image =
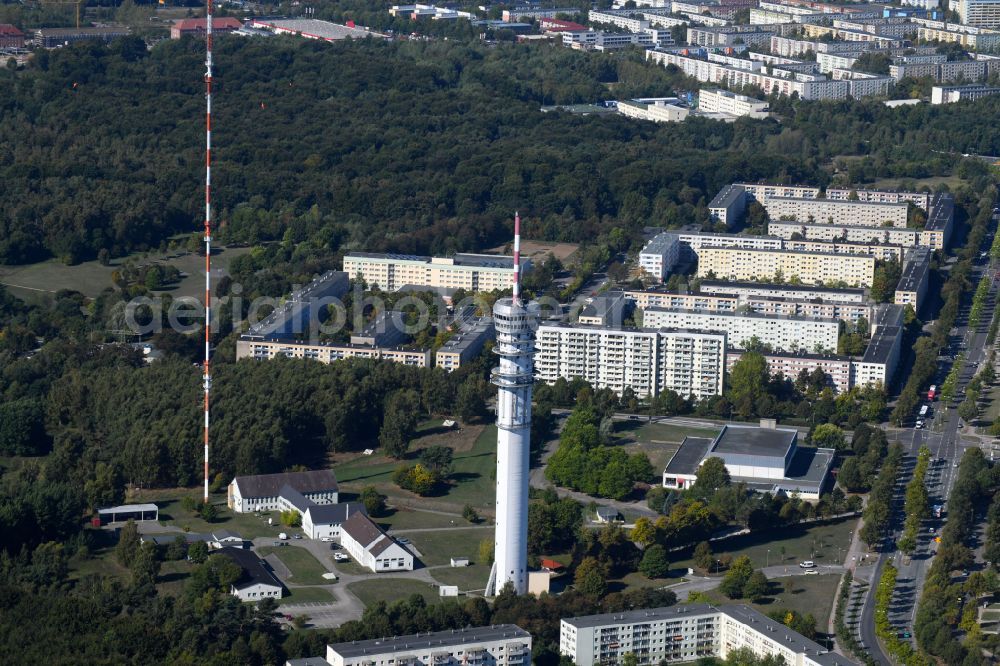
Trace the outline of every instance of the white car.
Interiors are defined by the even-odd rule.
[[[807,561],[800,562],[799,566],[802,568],[809,569],[815,567],[815,563],[811,560],[807,560]]]
[[[333,542],[335,538],[331,537],[321,537],[321,541],[324,542]]]
[[[349,557],[345,554],[341,553],[337,552],[339,553],[334,553],[333,557],[334,557],[335,561],[344,561],[349,559]]]
[[[815,569],[809,569],[804,572],[805,575],[818,575],[818,571]]]

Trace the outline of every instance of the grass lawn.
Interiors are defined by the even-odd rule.
[[[469,557],[471,562],[476,562],[480,540],[493,540],[493,531],[486,529],[456,529],[433,532],[414,533],[408,536],[412,542],[422,555],[420,559],[425,566],[432,566],[450,564],[450,557]]]
[[[779,608],[797,611],[803,615],[811,613],[817,621],[817,630],[822,633],[826,632],[840,580],[840,575],[826,575],[804,576],[771,579],[773,591],[780,585],[781,591],[762,603],[749,605],[766,614]],[[716,589],[701,594],[713,604],[735,603]]]
[[[644,575],[638,572],[632,572],[619,579],[614,579],[609,581],[609,591],[623,591],[627,589],[652,588],[661,588],[675,583],[680,579],[674,578],[669,578],[649,579]]]
[[[428,512],[406,507],[399,507],[387,515],[379,517],[374,521],[385,529],[405,530],[410,529],[445,528],[456,526],[465,527],[473,525],[459,516]]]
[[[162,562],[156,587],[159,593],[177,597],[183,590],[189,576],[195,565],[187,560],[177,560],[175,561],[166,561]]]
[[[367,580],[354,582],[347,587],[354,594],[368,607],[380,601],[384,601],[388,603],[405,599],[413,594],[420,594],[429,604],[440,600],[439,592],[436,588],[428,583],[411,579],[391,578],[375,578]]]
[[[496,426],[467,426],[460,431],[452,430],[441,432],[436,429],[412,442],[410,453],[405,461],[393,461],[380,456],[361,456],[334,466],[342,488],[356,493],[367,485],[373,485],[381,492],[389,497],[389,503],[401,508],[417,505],[427,508],[460,514],[464,505],[469,504],[481,512],[492,513],[494,502],[494,485],[492,481],[495,471]],[[396,487],[391,478],[393,471],[402,464],[413,464],[419,457],[419,450],[435,444],[454,447],[455,452],[449,485],[441,495],[422,498]]]
[[[713,553],[718,554],[727,553],[735,557],[742,555],[750,556],[755,569],[767,566],[786,565],[791,569],[800,561],[810,559],[820,564],[842,564],[857,521],[854,517],[835,522],[803,526],[784,527],[774,531],[758,532],[712,543]],[[686,569],[693,566],[689,551],[680,559],[672,561],[672,567]]]
[[[331,602],[333,598],[331,594],[325,589],[312,587],[295,587],[293,588],[287,588],[282,598],[278,601],[278,605],[320,602]],[[325,581],[329,583],[333,581]]]
[[[98,546],[89,557],[75,556],[69,562],[69,579],[78,580],[90,575],[98,575],[111,577],[126,581],[131,579],[131,575],[128,569],[119,564],[115,557],[115,551],[116,539],[112,531],[94,529],[90,531],[97,536]]]
[[[640,420],[631,420],[627,421],[615,421],[614,437],[625,438],[639,443],[672,442],[680,443],[686,436],[703,437],[714,437],[721,428],[699,428],[675,425],[668,423],[652,423]]]
[[[96,297],[103,289],[112,287],[111,274],[125,259],[116,259],[107,267],[96,261],[85,262],[72,266],[68,266],[55,259],[33,264],[12,266],[0,266],[0,283],[5,284],[15,295],[27,300],[38,301],[40,297],[65,289],[78,291],[89,297]],[[203,294],[204,274],[204,258],[192,253],[172,258],[152,252],[145,260],[139,255],[132,255],[141,264],[156,263],[162,266],[172,265],[186,275],[177,285],[172,285],[165,291],[174,296],[199,296]],[[251,248],[233,248],[213,251],[213,269],[226,269],[233,259],[249,252]]]
[[[235,532],[247,540],[259,537],[271,537],[276,538],[282,530],[289,533],[296,530],[279,525],[278,514],[264,514],[260,517],[252,513],[237,513],[227,509],[224,495],[214,496],[210,500],[219,508],[219,517],[215,522],[209,523],[182,508],[180,499],[175,497],[167,501],[155,500],[160,509],[160,522],[164,524],[172,524],[188,532],[207,533],[224,529]],[[273,517],[275,524],[270,527],[267,523],[267,517]]]
[[[299,585],[308,585],[329,584],[331,581],[325,579],[321,576],[328,571],[307,549],[293,546],[287,546],[278,548],[272,547],[259,548],[258,552],[261,557],[273,553],[293,573],[288,582]]]
[[[484,591],[488,581],[491,567],[486,564],[474,564],[467,567],[447,567],[434,569],[430,572],[434,578],[443,585],[457,585],[460,592],[473,591]]]

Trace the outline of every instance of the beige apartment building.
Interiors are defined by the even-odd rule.
[[[385,360],[417,367],[430,367],[432,354],[430,349],[410,349],[399,347],[376,347],[359,344],[309,343],[286,340],[241,339],[237,341],[237,360],[248,358],[260,360],[267,360],[280,357],[313,359],[325,363],[331,363],[338,360],[354,358]]]
[[[906,202],[892,203],[782,197],[767,197],[761,201],[771,221],[792,220],[804,223],[830,224],[844,226],[882,227],[887,226],[905,228],[907,224],[908,207]]]
[[[405,286],[425,287],[431,289],[461,289],[472,292],[484,292],[509,289],[513,284],[513,258],[508,256],[472,254],[456,254],[451,257],[431,257],[414,255],[366,253],[356,252],[346,254],[343,261],[343,270],[353,279],[361,277],[370,288],[376,286],[385,291],[395,291]],[[521,268],[522,274],[531,268],[530,260],[522,259]]]
[[[871,322],[873,315],[873,307],[863,302],[845,302],[814,300],[787,297],[704,293],[690,294],[673,293],[662,291],[624,291],[625,298],[634,301],[639,309],[654,308],[697,310],[715,312],[735,312],[741,307],[752,313],[798,317],[808,317],[826,319],[838,319],[848,322],[855,322],[862,317]]]
[[[808,283],[845,283],[852,286],[870,286],[874,276],[875,260],[874,256],[820,252],[804,252],[789,250],[754,250],[705,247],[698,252],[698,276],[741,281],[770,280],[778,276],[787,281],[797,280]]]
[[[826,224],[809,224],[796,221],[778,221],[768,222],[768,234],[789,240],[794,233],[810,240],[825,240],[830,241],[840,239],[855,243],[871,243],[873,247],[878,243],[907,247],[924,246],[934,249],[944,249],[950,233],[950,225],[946,228],[934,228],[916,229],[896,227],[871,227],[841,226]]]

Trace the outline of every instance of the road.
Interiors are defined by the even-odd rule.
[[[926,429],[887,429],[890,439],[902,443],[907,454],[893,500],[893,515],[890,526],[890,533],[874,567],[859,567],[856,576],[871,583],[865,598],[859,630],[862,642],[876,662],[888,666],[892,663],[882,649],[875,635],[874,622],[874,591],[886,563],[891,561],[898,571],[897,584],[889,610],[889,619],[893,626],[912,630],[922,589],[937,546],[934,540],[944,523],[944,519],[932,519],[924,522],[918,533],[917,546],[912,556],[907,557],[896,548],[905,519],[903,504],[906,483],[911,479],[917,453],[921,446],[927,446],[933,456],[926,479],[931,504],[943,504],[947,513],[947,503],[957,475],[957,465],[967,447],[979,445],[962,439],[963,424],[955,408],[958,402],[950,404],[940,401],[931,406],[932,411],[925,423]],[[989,297],[978,327],[974,330],[968,326],[969,302],[962,303],[958,318],[963,323],[958,326],[944,351],[944,363],[939,362],[935,383],[941,387],[950,368],[949,360],[963,350],[967,354],[960,372],[956,396],[962,397],[969,382],[981,368],[987,357],[986,337],[996,304],[996,281],[994,277]],[[989,259],[980,258],[974,264],[970,280],[974,286],[989,269]]]

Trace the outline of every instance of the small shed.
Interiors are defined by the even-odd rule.
[[[595,521],[599,523],[607,523],[624,522],[624,519],[622,515],[616,508],[600,506],[595,511]]]
[[[465,557],[452,557],[450,560],[451,567],[467,567],[471,564],[469,558]]]
[[[98,517],[101,525],[105,525],[117,522],[124,522],[131,519],[137,522],[146,521],[158,521],[158,508],[156,504],[146,503],[148,504],[132,504],[98,509]]]
[[[443,585],[439,587],[439,593],[441,597],[458,597],[458,586],[449,586]]]

